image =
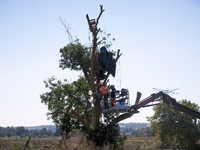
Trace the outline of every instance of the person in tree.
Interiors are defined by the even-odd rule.
[[[109,109],[108,102],[108,94],[106,89],[99,81],[98,85],[99,91],[99,96],[104,96],[104,103],[105,109]]]
[[[115,102],[116,94],[116,90],[113,84],[112,86],[111,84],[110,89],[112,90],[111,93],[111,106],[115,106]]]

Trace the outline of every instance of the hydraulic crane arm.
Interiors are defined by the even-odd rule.
[[[163,100],[163,102],[169,105],[172,104],[174,107],[176,109],[183,112],[188,114],[199,119],[200,119],[200,112],[194,110],[181,104],[177,103],[175,99],[166,94],[161,91],[162,92],[155,93],[150,96],[139,102],[138,103],[138,99],[136,103],[136,104],[131,106],[130,109],[131,111],[132,109],[136,110],[142,107],[146,107],[156,105],[160,104],[159,103],[150,105],[148,104],[152,102],[152,103],[159,100]]]
[[[141,101],[137,100],[134,106],[133,104],[130,108],[131,109],[135,109],[136,110],[142,107],[147,107],[150,105],[146,105],[152,102],[155,102],[159,97],[163,96],[164,93],[162,92],[158,92],[160,93],[155,93]],[[155,105],[154,103],[153,105]]]
[[[194,110],[190,108],[180,104],[176,102],[171,104],[174,106],[175,110],[176,109],[183,112],[195,117],[199,119],[200,119],[200,112]]]

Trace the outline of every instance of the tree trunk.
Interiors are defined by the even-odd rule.
[[[94,109],[93,124],[94,130],[97,130],[99,128],[100,122],[101,110],[100,99],[97,99],[97,100],[94,105]]]

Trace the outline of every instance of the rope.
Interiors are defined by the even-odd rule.
[[[118,60],[117,65],[118,66],[117,71],[117,89],[121,89],[121,65],[120,60]]]

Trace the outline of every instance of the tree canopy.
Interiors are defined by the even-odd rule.
[[[156,135],[158,139],[162,141],[161,148],[167,149],[165,148],[180,149],[184,148],[191,149],[196,149],[196,147],[195,146],[200,137],[200,132],[199,127],[197,123],[197,119],[185,113],[179,111],[173,108],[174,107],[166,104],[162,104],[164,105],[160,105],[154,106],[153,110],[155,111],[155,114],[147,119],[151,122],[152,130]],[[197,111],[199,111],[199,106],[196,104],[186,100],[182,100],[180,103],[184,105]]]

